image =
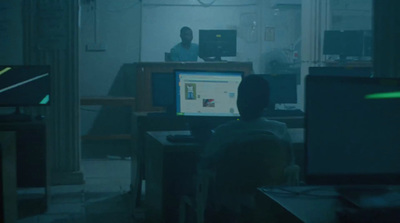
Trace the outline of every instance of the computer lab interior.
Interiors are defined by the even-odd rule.
[[[399,219],[400,149],[398,139],[400,131],[400,83],[399,50],[400,3],[395,0],[105,0],[2,0],[0,4],[0,76],[1,222],[35,223],[52,222],[215,222],[207,219],[207,195],[202,191],[184,193],[183,179],[196,179],[195,167],[205,143],[196,137],[226,122],[240,119],[236,106],[237,86],[244,77],[255,74],[262,76],[270,84],[270,102],[262,117],[285,123],[291,138],[294,160],[295,185],[259,185],[253,189],[251,220],[229,218],[234,222],[395,222]],[[185,25],[193,31],[192,43],[197,44],[199,54],[196,61],[172,61],[171,49],[181,42],[180,31]],[[220,92],[225,92],[229,100],[225,100]],[[195,105],[191,99],[203,102]]]

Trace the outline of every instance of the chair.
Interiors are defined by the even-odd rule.
[[[196,177],[197,183],[195,197],[183,196],[180,207],[180,223],[185,222],[187,213],[187,207],[191,208],[194,212],[197,223],[203,223],[205,219],[204,216],[207,208],[215,213],[214,217],[223,217],[217,221],[230,222],[225,216],[234,216],[235,219],[243,219],[243,222],[251,222],[251,220],[244,220],[252,214],[245,215],[245,211],[251,212],[255,205],[254,199],[257,187],[271,185],[269,186],[286,184],[289,181],[295,184],[298,178],[299,168],[297,165],[287,165],[290,153],[288,148],[278,138],[271,134],[258,134],[247,137],[243,140],[231,143],[222,148],[215,163],[215,168],[213,171],[204,173]]]
[[[164,61],[167,62],[171,62],[172,61],[171,57],[171,53],[167,52],[165,52],[164,55]]]

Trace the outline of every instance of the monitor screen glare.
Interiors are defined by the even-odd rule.
[[[176,114],[179,116],[240,116],[236,105],[238,87],[242,79],[242,72],[232,72],[188,71],[175,71],[176,83]]]

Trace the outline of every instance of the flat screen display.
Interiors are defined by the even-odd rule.
[[[175,94],[174,87],[175,81],[174,74],[172,73],[152,73],[151,77],[152,85],[152,98],[153,106],[158,107],[167,107],[174,106]]]
[[[177,70],[175,71],[176,107],[176,114],[179,116],[240,116],[236,104],[238,87],[242,79],[243,74],[242,72],[196,71],[189,71]]]
[[[400,79],[380,78],[350,77],[326,76],[313,76],[309,75],[306,79],[306,133],[305,137],[306,145],[306,164],[305,173],[307,182],[313,184],[383,184],[400,183]]]
[[[326,30],[324,33],[323,54],[328,55],[352,56],[364,56],[364,35],[365,31],[361,30],[347,30],[343,31],[337,30]]]
[[[270,106],[275,106],[273,105],[278,104],[297,103],[297,75],[295,74],[260,74],[264,79],[268,81],[270,90],[270,97],[269,102],[270,100]]]
[[[50,92],[51,88],[50,75],[50,66],[32,65],[21,65],[19,66],[0,66],[0,106],[11,106],[9,107],[18,106],[44,106],[50,104]]]
[[[199,30],[199,55],[201,58],[208,57],[214,57],[217,59],[221,59],[221,57],[231,57],[236,56],[237,34],[237,30]]]

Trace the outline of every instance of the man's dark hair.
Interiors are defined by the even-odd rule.
[[[182,27],[180,30],[180,34],[183,34],[184,32],[190,30],[188,31],[192,31],[191,28],[190,28],[186,26]]]
[[[270,93],[268,81],[260,76],[256,75],[247,75],[241,82],[238,88],[238,92],[237,105],[242,120],[250,120],[255,119],[261,117],[264,109],[268,106],[269,100],[269,93]]]

